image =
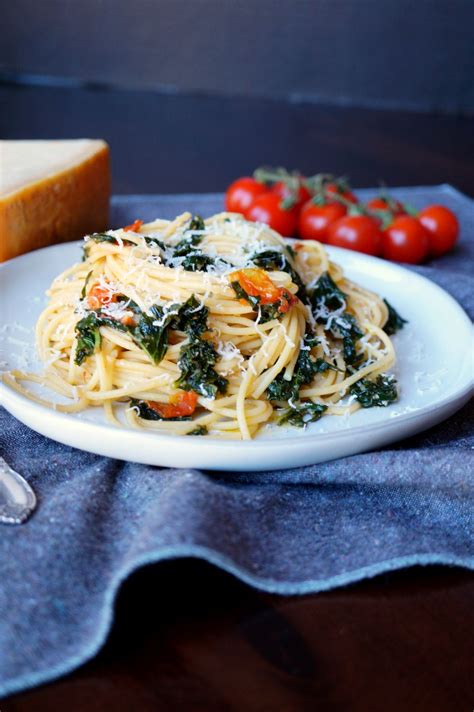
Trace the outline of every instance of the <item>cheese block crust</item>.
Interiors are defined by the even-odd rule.
[[[60,242],[78,239],[89,233],[107,229],[109,221],[110,171],[109,148],[104,141],[102,146],[90,156],[72,166],[27,185],[5,196],[0,196],[0,262],[38,248]]]

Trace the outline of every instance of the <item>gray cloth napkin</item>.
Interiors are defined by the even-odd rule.
[[[326,590],[383,572],[417,564],[440,563],[474,568],[472,521],[473,408],[471,403],[449,420],[428,431],[383,450],[298,469],[257,474],[221,473],[157,468],[112,460],[75,450],[38,435],[0,409],[0,439],[4,458],[30,481],[39,496],[39,508],[30,521],[21,527],[0,527],[0,696],[48,681],[75,668],[95,654],[104,641],[112,621],[114,600],[122,581],[141,565],[177,557],[198,557],[215,564],[257,588],[285,594],[299,594]],[[398,189],[393,193],[416,206],[439,201],[453,208],[461,218],[462,239],[455,252],[417,270],[447,289],[473,317],[474,301],[471,276],[474,262],[474,202],[448,186]],[[223,208],[222,195],[182,195],[178,196],[119,196],[113,200],[113,226],[126,224],[137,218],[171,217],[186,209],[208,215]],[[372,191],[359,191],[364,199]]]

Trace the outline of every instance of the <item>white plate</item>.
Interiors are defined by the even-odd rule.
[[[154,465],[244,471],[279,469],[317,463],[377,448],[428,428],[450,416],[468,400],[472,387],[472,329],[470,321],[458,304],[445,292],[427,279],[394,264],[346,250],[332,248],[327,251],[344,269],[348,277],[386,297],[409,322],[394,338],[398,361],[395,370],[401,389],[400,402],[386,408],[361,409],[349,417],[326,416],[306,429],[270,427],[252,442],[219,441],[204,437],[178,437],[115,427],[106,423],[101,409],[92,408],[80,414],[63,414],[33,403],[4,384],[0,384],[0,400],[7,410],[32,429],[57,441],[102,455]],[[0,359],[4,370],[14,368],[42,370],[34,354],[34,324],[46,301],[44,293],[55,276],[80,258],[79,243],[67,243],[29,253],[0,266],[2,327]]]

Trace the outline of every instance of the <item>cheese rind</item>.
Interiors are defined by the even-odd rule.
[[[0,262],[35,249],[59,242],[81,238],[84,234],[107,229],[110,192],[109,148],[104,141],[80,139],[76,141],[0,141]],[[25,168],[14,164],[26,164]],[[32,157],[28,163],[28,153]]]

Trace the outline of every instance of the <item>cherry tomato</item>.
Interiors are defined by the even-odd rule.
[[[227,189],[225,197],[225,206],[227,211],[240,213],[245,215],[257,197],[268,192],[268,188],[263,184],[250,177],[242,177],[233,182]]]
[[[298,212],[296,208],[286,210],[281,207],[281,198],[275,193],[268,192],[256,198],[253,204],[246,213],[246,217],[251,220],[267,224],[283,236],[290,236],[294,235],[296,231]]]
[[[126,231],[139,232],[141,227],[143,224],[143,220],[137,219],[133,222],[133,223],[124,227],[123,230]]]
[[[165,403],[154,401],[147,401],[147,405],[158,413],[161,418],[166,419],[193,415],[197,404],[197,394],[193,391],[180,391],[170,396],[169,403]]]
[[[98,310],[100,307],[108,305],[117,301],[118,294],[115,294],[105,286],[101,286],[99,282],[96,282],[90,289],[87,299],[88,308],[92,310]]]
[[[382,243],[382,234],[377,223],[374,219],[364,215],[354,215],[343,217],[329,225],[327,232],[328,236],[328,244],[365,253],[371,255],[376,255],[380,254]]]
[[[459,223],[454,213],[446,207],[439,205],[433,205],[425,208],[419,213],[418,218],[424,227],[428,231],[429,243],[429,249],[430,255],[439,256],[447,252],[452,249],[458,238],[459,232]]]
[[[259,268],[245,268],[232,273],[230,276],[231,281],[238,281],[241,288],[245,291],[247,295],[259,298],[261,304],[274,304],[280,300],[280,305],[278,309],[279,313],[285,313],[299,300],[286,289],[277,287],[265,271]]]
[[[349,190],[341,188],[337,183],[329,183],[324,187],[324,191],[328,199],[330,199],[332,195],[340,195],[346,200],[354,204],[358,203],[357,197]]]
[[[299,209],[311,198],[311,194],[303,184],[299,183],[298,189],[296,194],[287,183],[283,181],[279,181],[272,186],[271,191],[279,195],[282,200],[289,200],[294,199],[294,207]]]
[[[382,254],[384,258],[394,261],[417,264],[424,260],[428,253],[429,245],[429,235],[427,231],[416,218],[405,215],[396,218],[388,228],[384,231],[383,236]]]
[[[336,202],[323,205],[315,205],[310,199],[302,208],[299,216],[298,229],[299,234],[302,239],[308,239],[317,240],[323,243],[327,243],[327,230],[330,224],[343,217],[346,213],[346,208],[341,204]]]
[[[391,211],[394,216],[402,215],[406,213],[405,209],[402,203],[394,199],[387,199],[381,196],[370,199],[366,204],[368,209],[373,210],[387,210]]]

